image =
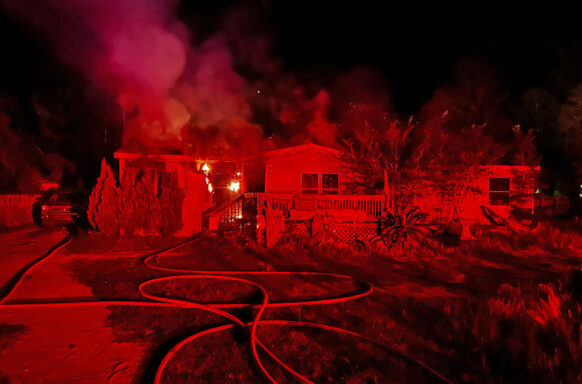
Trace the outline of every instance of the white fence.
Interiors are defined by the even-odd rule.
[[[337,209],[361,211],[372,217],[379,217],[384,209],[384,205],[385,197],[382,195],[324,195],[318,197],[318,209]]]

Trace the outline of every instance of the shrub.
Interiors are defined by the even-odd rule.
[[[119,233],[119,207],[118,205],[119,191],[115,177],[112,170],[103,158],[101,165],[101,170],[100,175],[90,195],[87,215],[89,222],[94,229],[105,234],[117,236]]]
[[[159,235],[166,236],[173,234],[181,228],[183,224],[181,219],[184,194],[178,184],[176,175],[174,173],[157,170],[153,172],[149,169],[139,169],[134,175],[129,172],[125,173],[121,181],[120,218],[120,229],[122,235],[155,236]]]
[[[182,228],[182,210],[184,194],[178,183],[177,176],[174,172],[169,172],[157,169],[154,171],[150,169],[136,169],[137,172],[125,172],[118,188],[114,173],[103,159],[100,175],[90,197],[88,211],[88,218],[91,225],[98,231],[108,235],[139,236],[170,236]]]
[[[428,215],[422,212],[416,207],[406,207],[408,208],[398,209],[392,212],[385,212],[381,219],[380,237],[386,245],[395,247],[401,249],[411,246],[416,246],[425,241],[428,237],[430,233],[430,227],[427,221]]]
[[[582,342],[580,331],[582,317],[579,303],[567,292],[556,286],[547,284],[536,285],[528,284],[516,287],[505,284],[500,288],[498,295],[488,300],[487,305],[479,305],[473,308],[469,317],[473,335],[478,342],[479,353],[482,355],[483,365],[495,382],[579,382],[582,378]]]
[[[282,234],[278,241],[278,242],[284,242],[282,243],[308,241],[311,237],[311,226],[308,222],[304,221],[305,222],[286,223]]]
[[[158,198],[160,205],[162,217],[159,233],[163,236],[168,236],[173,234],[180,230],[183,226],[182,217],[182,208],[185,195],[178,183],[176,172],[161,172],[158,190]]]
[[[161,210],[154,192],[155,177],[150,173],[140,169],[135,176],[128,172],[124,173],[121,182],[121,197],[120,201],[121,213],[120,220],[121,234],[125,236],[138,235],[144,236],[160,234],[156,229],[160,227],[161,219]]]
[[[546,222],[542,222],[532,231],[529,234],[528,240],[532,243],[534,243],[543,249],[551,252],[554,251],[562,251],[572,246],[577,236],[569,231],[563,231]]]

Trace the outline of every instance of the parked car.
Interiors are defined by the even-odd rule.
[[[75,191],[49,190],[42,195],[33,207],[33,217],[36,224],[43,227],[63,226],[70,226],[81,225],[85,223],[86,213],[86,206],[83,202],[83,198],[79,192]]]

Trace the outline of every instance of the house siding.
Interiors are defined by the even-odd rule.
[[[482,222],[487,221],[480,206],[490,206],[496,213],[503,217],[509,217],[511,210],[516,208],[533,213],[535,203],[534,194],[540,171],[539,167],[492,165],[494,166],[483,166],[482,172],[474,181],[472,185],[473,191],[468,193],[460,205],[458,214],[465,223]],[[423,210],[439,221],[451,220],[453,204],[443,204],[443,200],[447,199],[439,190],[432,188],[427,188],[415,198],[414,204],[418,206]],[[489,202],[489,178],[509,178],[509,203],[496,205]]]
[[[480,193],[469,195],[462,206],[464,217],[469,220],[479,220],[482,215],[480,205],[490,206],[497,214],[504,217],[508,217],[512,209],[520,209],[533,213],[535,202],[534,196],[536,185],[540,171],[540,167],[512,166],[485,166],[481,176],[476,180],[475,187]],[[509,179],[509,195],[510,200],[508,204],[492,204],[489,200],[489,182],[490,178],[505,178]]]
[[[265,163],[266,167],[265,172],[265,192],[270,193],[301,193],[302,179],[301,181],[302,173],[315,173],[319,174],[319,182],[321,190],[321,174],[326,173],[338,174],[339,193],[342,193],[345,179],[341,172],[340,162],[335,152],[327,152],[308,148],[304,150],[292,153],[283,153],[266,158]]]

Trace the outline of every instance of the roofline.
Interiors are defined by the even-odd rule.
[[[127,152],[117,151],[113,153],[115,159],[132,159],[130,160],[142,158],[155,159],[171,160],[180,161],[199,161],[191,156],[184,155],[168,154],[151,154],[141,153]]]
[[[340,155],[341,151],[334,148],[322,146],[317,144],[309,143],[305,144],[269,151],[264,153],[264,157],[269,158],[267,157],[272,157],[277,156],[294,153],[309,149],[313,149],[321,152],[332,153],[336,155]]]
[[[129,152],[117,151],[114,154],[114,158],[117,159],[131,160],[142,159],[163,160],[168,161],[187,162],[208,163],[210,164],[220,162],[228,162],[237,163],[237,161],[231,160],[225,160],[209,158],[197,158],[189,155],[167,154],[150,154]]]
[[[485,164],[487,165],[482,165],[482,167],[489,168],[510,168],[522,170],[530,170],[541,171],[541,166],[539,165],[534,166],[526,165],[514,165],[500,164],[502,165],[494,164]]]

